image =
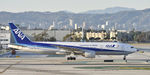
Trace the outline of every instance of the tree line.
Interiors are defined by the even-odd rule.
[[[150,42],[150,31],[146,32],[136,31],[131,31],[128,33],[120,33],[122,32],[118,33],[118,41],[125,42],[144,42],[142,43]]]

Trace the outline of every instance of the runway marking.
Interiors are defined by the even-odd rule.
[[[109,70],[150,70],[150,66],[90,66],[92,67],[88,66],[83,66],[85,67],[75,67],[73,68],[84,69],[96,69]]]
[[[41,69],[36,69],[38,68],[34,69],[36,68],[32,68],[18,67],[13,67],[13,66],[9,69],[12,70],[20,70],[25,71],[29,71],[33,72],[31,71],[38,72],[51,73],[55,74],[68,75],[81,75],[78,73],[70,73],[67,71],[75,71],[73,70],[47,70],[43,69],[45,70]]]
[[[0,73],[4,73],[5,72],[14,65],[16,65],[20,63],[22,61],[19,61],[14,64],[9,64],[9,66],[7,67],[2,71]]]

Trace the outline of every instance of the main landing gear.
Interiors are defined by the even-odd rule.
[[[76,60],[76,57],[67,57],[67,60]]]
[[[75,57],[74,53],[71,53],[68,57],[67,55],[67,60],[76,60],[76,55]]]

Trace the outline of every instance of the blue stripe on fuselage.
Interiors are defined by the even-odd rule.
[[[96,48],[84,47],[76,46],[62,45],[58,44],[60,45],[56,44],[51,44],[41,43],[31,42],[33,43],[25,44],[19,44],[18,42],[18,45],[28,46],[33,47],[44,47],[42,48],[46,47],[45,48],[58,49],[56,46],[66,47],[70,48],[74,48],[82,50],[95,51],[105,51],[118,52],[123,52],[125,51],[117,50],[104,49]]]

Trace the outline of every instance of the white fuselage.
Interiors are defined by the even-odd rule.
[[[85,51],[93,51],[97,54],[95,55],[126,55],[134,52],[138,50],[134,48],[130,45],[122,43],[116,42],[41,42],[39,43],[43,43],[50,44],[59,45],[72,48],[72,49],[76,48],[78,48],[76,49],[81,48],[80,50]],[[20,47],[20,49],[19,46],[14,47],[16,48],[26,51],[35,52],[45,54],[56,54],[57,52],[66,51],[60,48],[49,48],[34,46],[28,46],[28,48],[24,47]],[[12,49],[14,46],[15,45],[11,45]]]

